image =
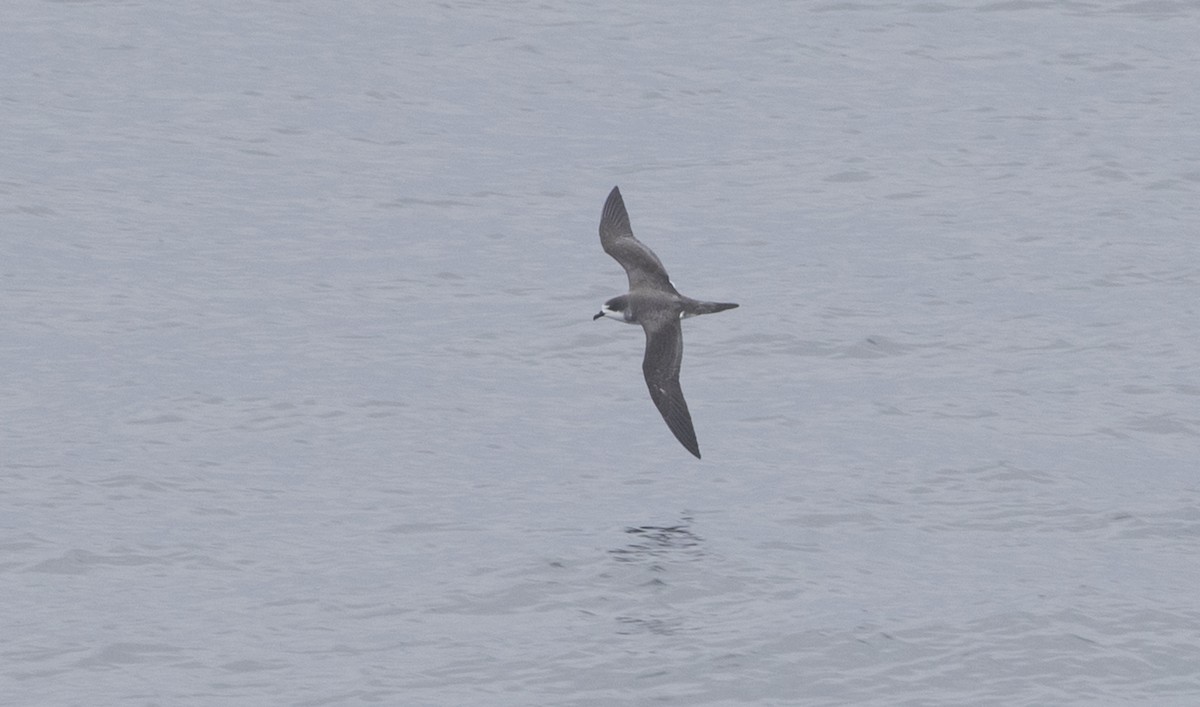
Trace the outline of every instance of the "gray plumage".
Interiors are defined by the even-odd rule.
[[[738,304],[699,301],[682,295],[676,290],[659,258],[633,235],[628,215],[618,188],[614,186],[603,208],[599,231],[602,248],[625,269],[629,282],[629,293],[608,300],[594,319],[606,316],[631,324],[640,324],[646,335],[646,348],[643,363],[643,373],[652,399],[669,428],[682,445],[697,458],[701,456],[692,421],[679,381],[683,349],[681,319],[736,308]]]

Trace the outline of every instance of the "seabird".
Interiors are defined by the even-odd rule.
[[[641,324],[646,336],[643,372],[652,399],[669,428],[682,445],[697,458],[701,456],[691,417],[680,386],[679,377],[683,350],[681,319],[736,308],[738,304],[700,301],[682,295],[676,290],[659,258],[633,235],[629,218],[618,187],[614,187],[607,199],[602,212],[599,233],[603,249],[625,269],[629,282],[629,292],[608,300],[592,320],[608,317],[630,324]]]

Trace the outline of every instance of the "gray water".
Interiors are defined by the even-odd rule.
[[[5,5],[0,95],[0,703],[7,705],[997,705],[1196,704],[1200,697],[1200,316],[1200,6],[1186,2],[666,3],[635,9],[552,1],[543,3],[234,3],[21,2]],[[686,322],[683,379],[704,457],[696,461],[672,437],[650,402],[640,374],[642,332],[591,316],[627,283],[595,234],[602,201],[620,184],[637,234],[659,254],[684,294],[741,303],[739,309]]]

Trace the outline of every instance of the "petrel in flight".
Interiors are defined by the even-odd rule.
[[[640,324],[646,333],[646,346],[643,364],[643,373],[652,399],[669,428],[682,445],[697,458],[701,456],[692,421],[680,386],[679,377],[683,350],[681,319],[736,308],[738,304],[699,301],[682,295],[675,289],[661,261],[649,248],[634,237],[627,212],[618,188],[614,186],[603,208],[599,231],[602,248],[626,270],[629,282],[629,292],[608,300],[593,318],[610,317],[629,324]]]

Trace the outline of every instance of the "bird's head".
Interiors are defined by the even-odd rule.
[[[605,316],[627,323],[634,323],[632,313],[629,309],[628,295],[622,295],[612,298],[604,303],[599,313],[593,316],[593,321]]]

